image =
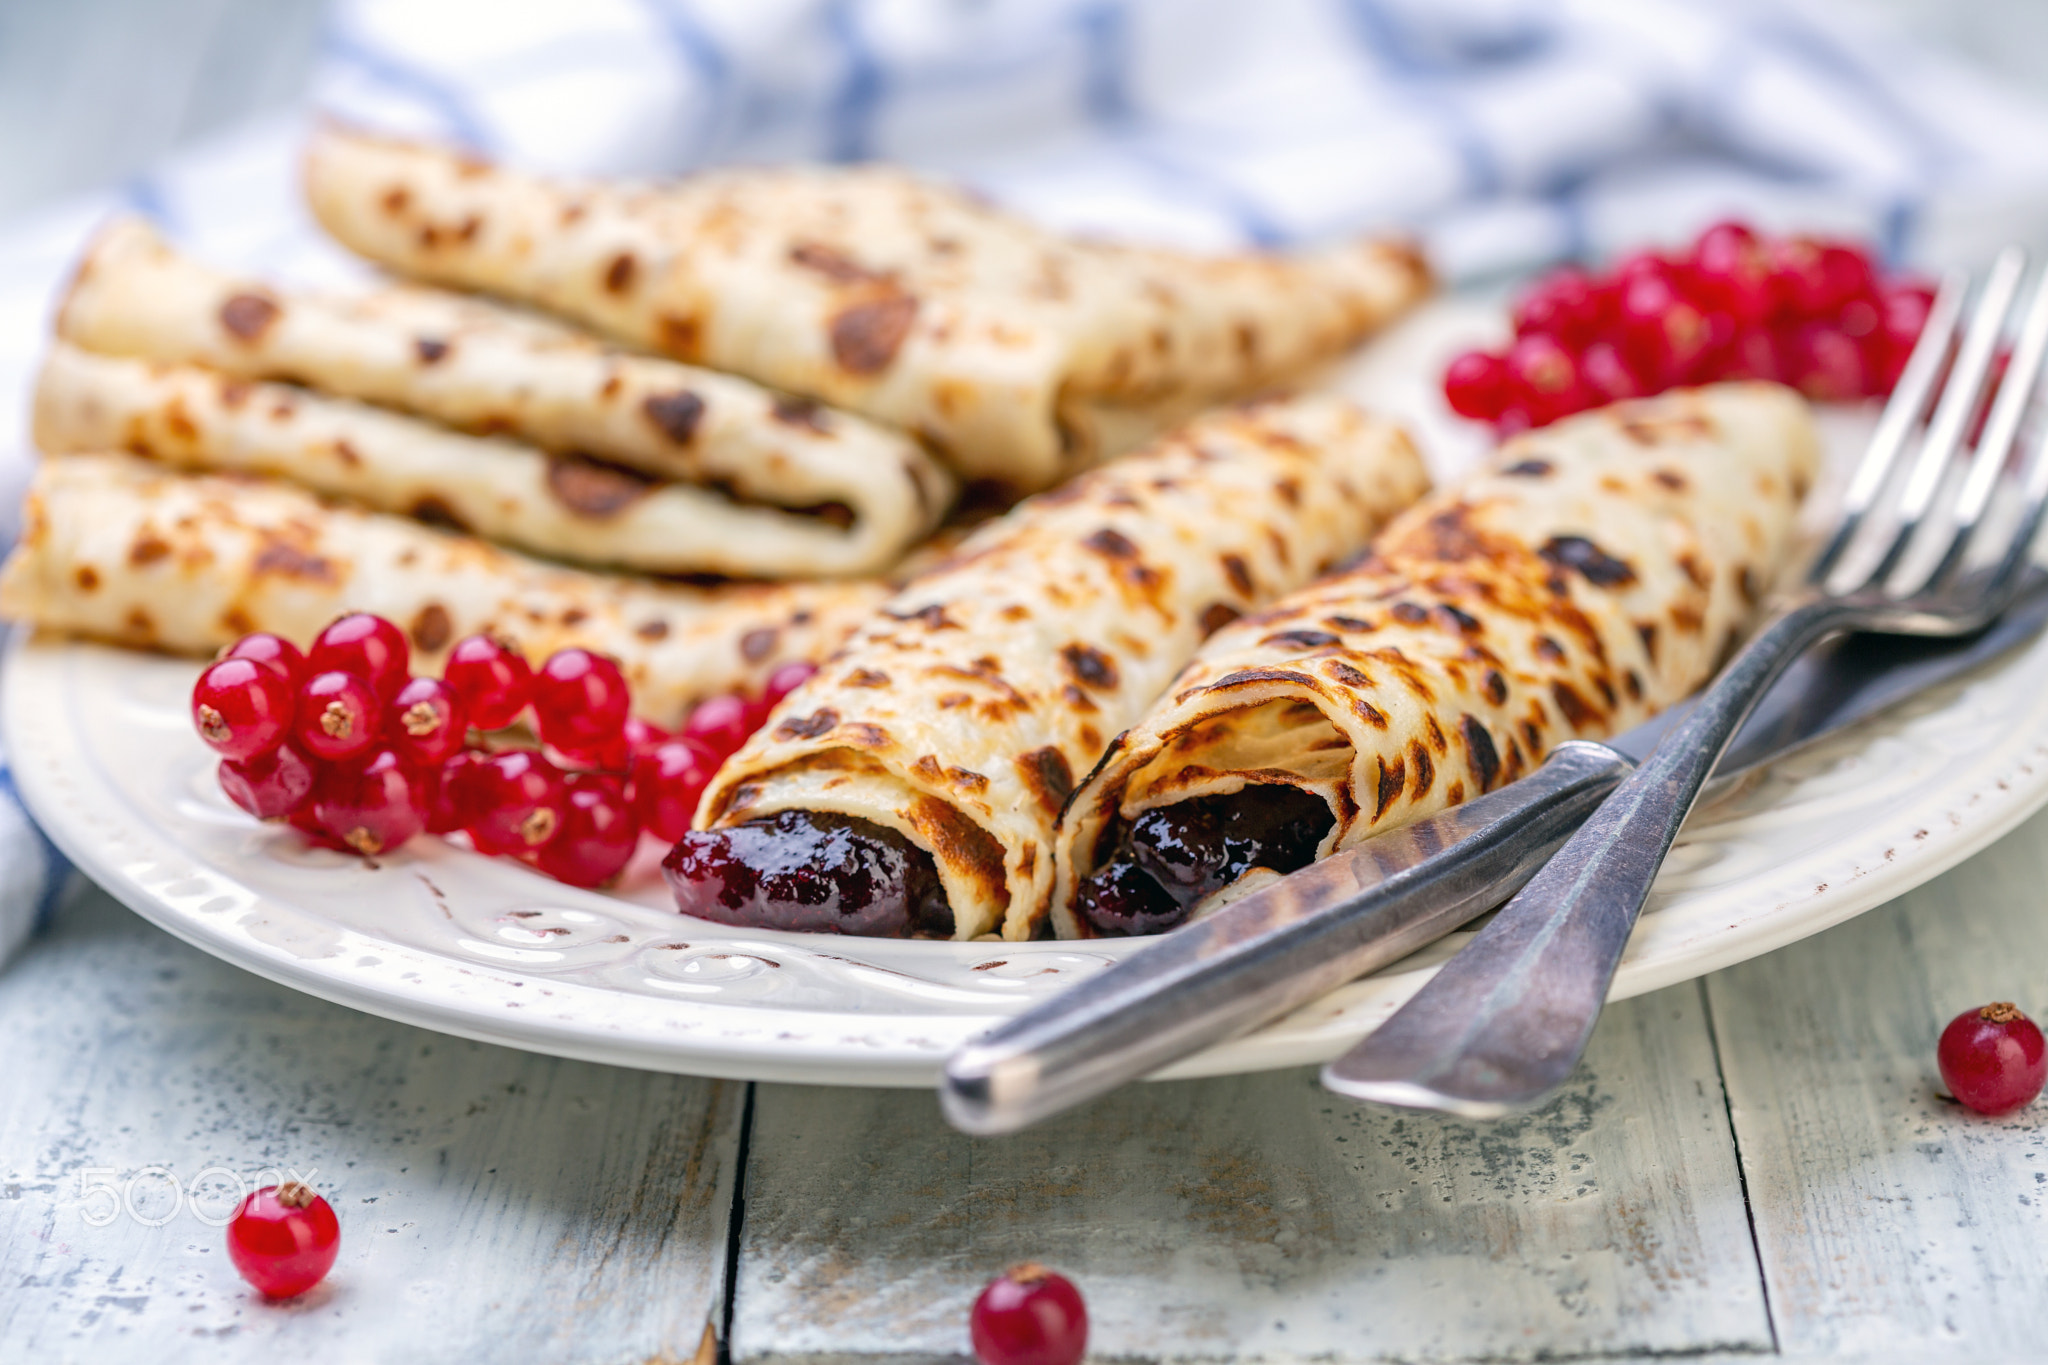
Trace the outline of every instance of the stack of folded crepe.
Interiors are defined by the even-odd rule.
[[[619,657],[647,718],[670,723],[705,694],[754,688],[782,661],[823,658],[881,604],[968,486],[1000,502],[1044,490],[1208,406],[1301,374],[1354,344],[1424,292],[1427,272],[1405,248],[1375,241],[1295,256],[1209,257],[1064,241],[955,192],[877,168],[731,170],[648,187],[555,183],[480,164],[455,153],[326,130],[307,156],[307,188],[317,218],[345,244],[413,281],[345,296],[298,292],[220,272],[184,257],[138,221],[115,222],[91,245],[57,314],[57,338],[35,391],[35,438],[45,454],[18,547],[0,580],[0,610],[12,618],[129,645],[204,654],[253,629],[305,638],[342,610],[369,610],[406,624],[427,667],[459,636],[489,630],[537,657],[575,643]]]

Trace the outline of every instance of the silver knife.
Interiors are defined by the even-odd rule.
[[[1339,852],[1161,938],[1156,944],[991,1030],[956,1051],[946,1065],[939,1098],[952,1125],[979,1136],[1013,1132],[1271,1020],[1358,977],[1398,960],[1499,905],[1519,889],[1692,705],[1686,701],[1605,744],[1575,741],[1560,745],[1532,775],[1479,798]],[[1703,803],[1775,759],[2015,648],[2048,624],[2048,574],[2036,569],[2017,603],[1989,630],[1963,640],[1916,640],[1885,636],[1848,636],[1820,646],[1793,665],[1759,704],[1720,763]]]

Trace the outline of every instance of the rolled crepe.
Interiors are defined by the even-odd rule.
[[[325,396],[293,386],[236,379],[208,369],[96,355],[59,343],[46,359],[35,393],[34,430],[38,447],[52,455],[120,449],[186,470],[243,472],[283,479],[370,507],[467,530],[494,542],[576,563],[667,574],[710,573],[739,578],[784,578],[805,566],[816,576],[850,575],[870,561],[889,565],[902,557],[902,545],[871,540],[875,522],[847,533],[825,520],[734,502],[716,492],[686,484],[652,482],[630,471],[575,456],[551,455],[506,438],[470,436],[353,400]]]
[[[557,529],[538,538],[506,535],[515,544],[587,562],[759,578],[880,574],[937,525],[955,495],[953,477],[913,440],[849,414],[766,390],[752,382],[655,357],[622,353],[560,324],[436,290],[391,287],[350,296],[290,292],[217,272],[181,255],[132,218],[108,225],[83,258],[56,318],[58,336],[88,351],[175,365],[196,365],[244,380],[282,380],[426,417],[471,434],[504,433],[526,443],[522,469],[494,476],[491,453],[513,447],[472,445],[469,460],[455,459],[464,444],[446,441],[429,453],[402,423],[381,425],[400,464],[411,455],[448,477],[450,461],[465,466],[464,487],[503,482],[531,502],[535,449],[559,456],[589,456],[669,485],[658,496],[671,512],[635,529],[597,511],[628,501],[649,518],[631,475],[604,478],[580,457],[557,466],[570,501],[551,510]],[[64,374],[73,388],[96,377],[102,403],[130,409],[145,401],[135,383],[73,363]],[[285,447],[245,420],[237,448]],[[363,470],[349,489],[308,482],[396,511],[390,499],[365,495]]]
[[[1216,400],[1248,393],[1347,349],[1426,292],[1428,271],[1409,246],[1370,240],[1305,254],[1211,257],[1063,239],[960,193],[882,166],[741,168],[703,172],[659,188],[550,181],[481,163],[448,149],[402,144],[332,129],[314,135],[305,177],[313,213],[345,245],[402,273],[544,306],[634,344],[822,399],[921,434],[966,478],[1034,492]]]
[[[1564,739],[1605,737],[1641,722],[1707,681],[1787,555],[1797,506],[1814,475],[1819,445],[1806,405],[1786,388],[1743,383],[1674,393],[1577,417],[1508,442],[1478,471],[1407,510],[1356,565],[1215,633],[1143,718],[1117,739],[1074,796],[1060,829],[1054,927],[1065,937],[1091,932],[1076,910],[1081,882],[1114,860],[1132,823],[1145,813],[1270,783],[1317,797],[1331,823],[1312,853],[1316,858],[1521,777]],[[1190,907],[1196,915],[1293,868],[1253,867]]]
[[[576,644],[616,657],[632,685],[636,712],[671,725],[698,699],[735,690],[758,691],[768,672],[789,660],[821,658],[888,594],[880,583],[843,581],[694,589],[666,587],[556,568],[401,518],[337,508],[286,484],[178,474],[126,455],[75,455],[43,462],[26,501],[23,534],[0,575],[0,616],[123,645],[194,654],[208,654],[250,631],[267,630],[303,643],[344,611],[371,611],[405,627],[423,667],[437,668],[448,646],[471,633],[489,632],[516,643],[535,664],[557,649]]]
[[[970,536],[953,559],[908,584],[771,717],[716,778],[699,809],[699,828],[733,824],[784,811],[832,812],[891,829],[931,855],[952,912],[954,938],[1029,938],[1042,923],[1052,887],[1053,826],[1069,792],[1112,736],[1137,717],[1209,631],[1329,568],[1427,487],[1423,465],[1402,432],[1331,396],[1313,396],[1212,413],[1146,449],[1023,504]]]

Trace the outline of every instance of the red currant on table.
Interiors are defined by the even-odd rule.
[[[621,728],[621,736],[629,757],[636,756],[670,740],[672,736],[668,731],[637,716],[629,715]]]
[[[484,731],[501,729],[515,722],[531,701],[532,671],[525,657],[510,645],[491,636],[479,634],[461,639],[451,650],[442,676],[463,700],[471,723]]]
[[[386,706],[386,737],[408,760],[428,768],[439,764],[461,749],[467,734],[466,717],[456,692],[441,679],[417,676],[406,683]]]
[[[1087,1310],[1078,1291],[1069,1280],[1036,1264],[1028,1263],[1011,1267],[985,1288],[973,1306],[969,1328],[975,1353],[983,1365],[1076,1365],[1084,1355],[1088,1332]]]
[[[533,707],[540,736],[546,744],[575,759],[603,758],[620,745],[622,732],[630,707],[630,691],[616,662],[585,649],[571,647],[552,654],[532,679]]]
[[[284,818],[306,806],[317,775],[311,763],[291,745],[283,744],[266,754],[240,761],[225,758],[218,767],[218,778],[226,795],[236,806],[261,820]]]
[[[462,775],[460,799],[469,814],[466,828],[478,850],[492,854],[525,854],[539,849],[551,839],[562,823],[565,792],[562,773],[535,750],[513,749],[490,754]]]
[[[304,655],[295,645],[279,636],[266,632],[257,632],[243,636],[223,654],[221,658],[245,658],[270,665],[280,670],[296,684],[303,679],[305,668]]]
[[[258,1189],[240,1203],[227,1228],[227,1248],[231,1260],[244,1279],[269,1298],[287,1298],[302,1294],[320,1282],[332,1268],[339,1248],[339,1223],[329,1203],[302,1183],[294,1182]]]
[[[2029,1104],[2040,1092],[2048,1075],[2048,1048],[2038,1027],[2011,1002],[1998,1002],[1960,1014],[1943,1030],[1936,1055],[1942,1076],[1955,1098],[1967,1107],[1988,1115],[2005,1114]]]
[[[207,667],[194,686],[191,703],[192,717],[203,741],[228,759],[247,760],[271,751],[284,741],[291,728],[296,703],[291,678],[274,668],[252,659],[225,658]]]
[[[733,693],[709,698],[696,706],[685,720],[680,732],[683,738],[694,740],[715,754],[721,761],[739,749],[758,726],[759,721],[747,699]]]
[[[637,755],[632,766],[631,794],[640,826],[664,842],[675,843],[689,831],[699,801],[721,763],[721,757],[695,741],[678,737]]]
[[[311,757],[332,762],[350,759],[365,753],[379,739],[381,702],[367,682],[354,674],[340,671],[317,672],[299,688],[293,731],[294,741]]]
[[[353,613],[337,619],[316,637],[305,658],[308,673],[339,671],[351,673],[367,682],[379,698],[391,698],[409,678],[410,648],[403,631],[393,623],[368,613]]]
[[[779,665],[768,677],[764,686],[763,701],[765,709],[771,709],[780,703],[783,699],[817,674],[818,666],[808,661],[798,660]]]
[[[1451,361],[1444,378],[1444,391],[1450,407],[1459,415],[1476,420],[1491,421],[1499,417],[1509,398],[1510,388],[1508,371],[1502,358],[1487,352],[1474,350],[1460,354]]]
[[[619,876],[632,857],[638,844],[639,825],[619,778],[599,773],[571,773],[565,779],[561,826],[534,856],[536,867],[560,881],[582,887],[599,887]]]
[[[360,855],[371,856],[394,849],[425,828],[427,793],[416,771],[392,749],[379,749],[365,761],[334,765],[316,778],[313,795],[313,814],[319,823],[330,835]]]

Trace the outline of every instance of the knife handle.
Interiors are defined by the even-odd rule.
[[[1011,1132],[1104,1093],[1219,1041],[1259,1026],[1357,977],[1402,958],[1504,901],[1527,880],[1633,767],[1626,757],[1603,745],[1573,740],[1556,748],[1535,774],[1452,809],[1362,842],[1232,903],[963,1045],[947,1062],[939,1096],[953,1126],[978,1136]]]

